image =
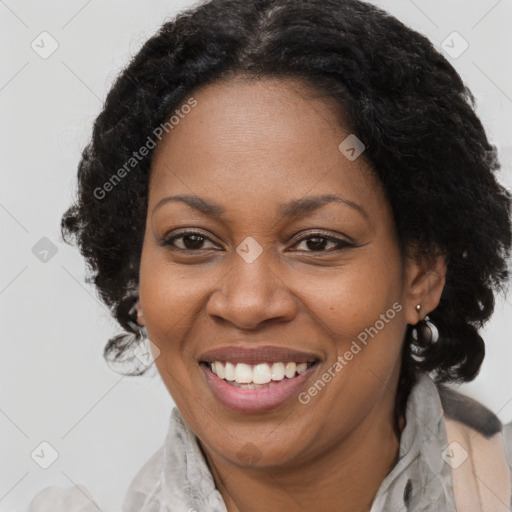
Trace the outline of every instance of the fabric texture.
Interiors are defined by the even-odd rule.
[[[457,512],[454,500],[452,471],[457,471],[452,457],[464,457],[464,453],[451,452],[448,446],[445,416],[463,426],[467,426],[486,439],[493,439],[502,434],[510,473],[512,476],[512,422],[503,427],[496,416],[481,404],[445,386],[436,386],[427,374],[420,374],[417,383],[412,389],[407,402],[406,423],[401,435],[398,459],[393,468],[383,481],[373,501],[371,512],[401,511],[406,512]],[[228,512],[223,500],[215,485],[214,480],[194,434],[185,422],[177,408],[173,408],[165,442],[140,469],[133,479],[123,500],[121,512]],[[89,512],[97,509],[90,500],[91,509],[84,505],[84,495],[76,496],[76,504],[70,497],[73,490],[62,490],[58,503],[66,503],[65,507],[49,506],[45,498],[45,489],[35,497],[27,512],[44,512],[49,509],[55,512]],[[510,504],[501,503],[503,510],[511,510]]]

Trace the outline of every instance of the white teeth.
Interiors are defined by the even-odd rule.
[[[231,363],[227,362],[225,365],[225,380],[230,381],[235,381],[235,366]]]
[[[300,363],[290,362],[286,363],[280,362],[276,362],[272,364],[264,363],[253,365],[242,363],[235,364],[228,362],[215,361],[209,364],[212,372],[222,379],[232,382],[234,385],[243,384],[243,386],[236,386],[250,389],[254,389],[262,385],[282,381],[285,377],[290,379],[302,374],[307,370],[308,364],[304,362]]]
[[[215,362],[214,364],[216,372],[215,370],[215,372],[219,377],[219,378],[223,379],[225,378],[225,374],[224,365],[220,362]]]
[[[297,365],[297,372],[299,375],[305,372],[307,368],[307,363],[300,363],[298,364]]]
[[[296,365],[294,362],[290,362],[286,364],[285,370],[285,374],[287,378],[292,378],[295,376],[296,370]]]
[[[235,368],[235,380],[237,383],[244,384],[244,383],[248,384],[253,382],[253,374],[251,366],[247,364],[243,363],[238,363]]]
[[[256,384],[266,384],[272,380],[271,375],[271,371],[269,365],[265,363],[255,365],[253,369],[253,373],[252,382]]]
[[[271,370],[271,374],[272,380],[278,381],[282,380],[285,376],[285,366],[283,363],[277,362],[278,363],[273,363]]]

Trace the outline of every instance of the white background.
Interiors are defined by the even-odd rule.
[[[0,0],[0,127],[2,138],[0,153],[0,211],[1,243],[0,288],[1,347],[0,368],[0,512],[25,509],[33,496],[47,485],[71,486],[75,483],[85,484],[105,512],[118,510],[129,482],[139,468],[163,442],[173,404],[156,371],[145,377],[123,377],[110,370],[102,359],[102,349],[108,338],[121,331],[85,280],[85,265],[77,249],[60,241],[59,218],[72,201],[80,152],[90,136],[91,126],[117,73],[162,22],[192,2],[172,0],[69,0],[65,2]],[[411,27],[427,35],[436,46],[455,30],[469,42],[469,47],[458,59],[448,58],[476,96],[480,116],[492,142],[498,146],[503,167],[501,180],[510,188],[512,180],[512,58],[512,0],[380,0],[383,7]],[[461,388],[490,407],[504,421],[512,421],[512,351],[511,303],[499,300],[494,317],[485,331],[488,352],[482,371],[474,382]],[[29,455],[43,441],[48,441],[60,453],[56,462],[46,471],[37,466]],[[45,30],[60,44],[56,52],[44,60],[31,47],[31,42]],[[42,237],[49,237],[59,251],[44,264],[32,252],[32,248]]]

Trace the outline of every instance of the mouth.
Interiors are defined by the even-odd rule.
[[[212,351],[202,356],[199,362],[199,366],[203,373],[207,383],[215,396],[222,404],[235,411],[246,413],[264,412],[273,410],[286,404],[298,394],[300,390],[315,371],[321,360],[317,355],[269,347],[258,349],[225,348]]]
[[[283,381],[293,379],[300,375],[304,374],[308,369],[317,364],[317,361],[305,362],[287,362],[261,363],[253,365],[242,363],[236,363],[220,361],[212,362],[201,362],[201,364],[206,365],[208,369],[220,379],[233,386],[243,389],[260,389],[278,385]]]

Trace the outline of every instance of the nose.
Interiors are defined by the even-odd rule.
[[[217,283],[217,287],[210,297],[207,304],[207,313],[211,316],[229,322],[241,330],[253,330],[258,328],[264,323],[289,321],[295,317],[297,309],[296,299],[287,283],[271,268],[269,258],[263,253],[255,261],[248,263],[237,254],[233,255],[234,263],[228,273]]]

